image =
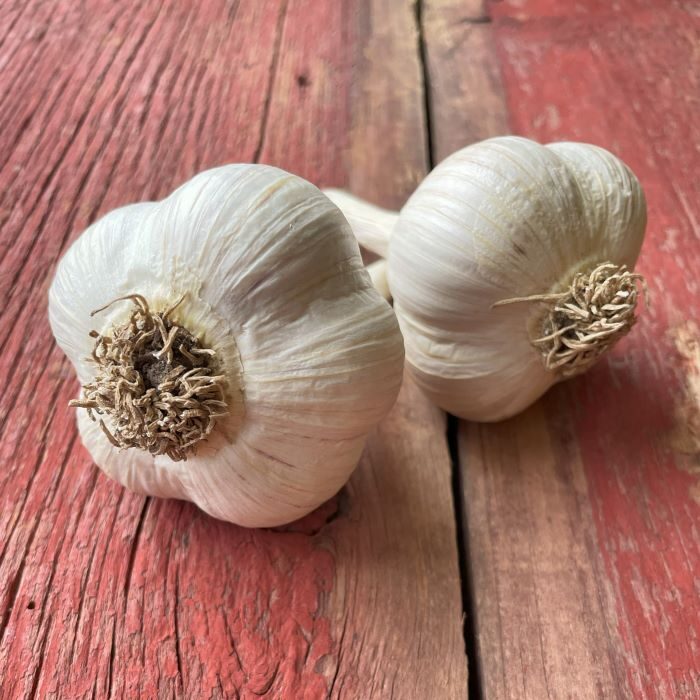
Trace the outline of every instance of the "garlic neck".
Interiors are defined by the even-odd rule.
[[[399,217],[398,213],[381,208],[371,204],[340,189],[325,189],[324,193],[341,211],[347,220],[359,244],[367,250],[379,255],[382,259],[368,265],[367,270],[374,286],[386,300],[391,300],[391,293],[388,284],[386,259],[389,252],[389,243],[394,228]]]
[[[642,275],[628,271],[625,265],[619,266],[609,262],[603,262],[586,271],[576,272],[567,287],[566,283],[558,286],[560,292],[503,300],[493,306],[528,301],[536,301],[542,304],[543,310],[534,315],[529,327],[531,344],[540,352],[545,368],[563,378],[571,377],[586,371],[603,354],[632,328],[636,321],[635,311],[639,295],[639,286],[646,296],[646,283]]]
[[[385,300],[390,301],[392,297],[388,283],[387,270],[387,260],[381,259],[367,265],[366,269],[375,288],[382,296]]]
[[[390,236],[400,214],[371,204],[342,190],[336,189],[324,189],[324,193],[341,211],[347,220],[359,244],[368,250],[384,258],[388,255]]]
[[[191,332],[169,318],[183,299],[164,312],[153,312],[143,296],[135,294],[112,301],[132,300],[135,307],[126,323],[114,325],[108,334],[90,333],[95,340],[92,357],[97,369],[94,380],[84,386],[80,400],[70,402],[71,406],[87,409],[89,416],[100,423],[102,430],[113,445],[122,448],[137,447],[155,455],[167,455],[175,461],[184,460],[195,451],[196,445],[211,433],[218,417],[226,415],[225,377],[217,373],[218,363],[215,351],[204,347]],[[92,313],[97,314],[108,307],[103,307]],[[109,419],[110,427],[105,424],[104,416]]]

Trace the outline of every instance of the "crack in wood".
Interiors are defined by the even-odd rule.
[[[425,128],[426,149],[428,164],[428,170],[432,170],[435,164],[433,142],[433,127],[432,102],[430,76],[428,61],[428,52],[425,34],[424,17],[424,4],[425,0],[415,0],[414,8],[415,14],[415,19],[418,41],[418,52],[422,81],[423,103],[424,116],[426,129]]]
[[[183,672],[182,655],[180,646],[182,641],[180,633],[179,616],[178,612],[180,601],[179,568],[180,567],[176,566],[175,573],[175,594],[173,604],[174,625],[175,639],[175,650],[178,674],[181,685],[184,691],[185,685],[185,681]]]
[[[473,587],[473,577],[471,572],[467,529],[468,524],[462,479],[463,479],[458,440],[459,420],[448,414],[446,432],[449,452],[452,464],[452,491],[457,541],[462,601],[462,624],[466,657],[469,670],[468,677],[469,697],[476,700],[484,697],[481,665],[484,661],[479,653],[477,637],[477,609]]]
[[[270,107],[276,78],[279,65],[280,53],[288,4],[289,0],[283,0],[279,14],[276,30],[274,46],[268,83],[266,89],[266,96],[264,104],[259,135],[259,139],[252,158],[252,163],[258,163],[263,152],[265,137],[268,125],[270,111]]]
[[[108,660],[107,677],[107,696],[108,700],[112,698],[113,684],[113,671],[116,653],[116,614],[112,618],[112,628],[110,648],[110,652]]]
[[[480,661],[477,653],[476,632],[474,625],[475,613],[465,538],[463,530],[465,523],[463,494],[461,488],[461,477],[457,439],[458,426],[455,417],[447,416],[446,437],[451,463],[451,473],[452,503],[455,526],[460,582],[462,610],[462,629],[465,648],[465,664],[469,670],[467,678],[469,689],[469,696],[476,699],[483,697],[481,682]],[[430,170],[434,167],[438,159],[433,138],[433,103],[428,51],[424,18],[424,0],[415,0],[416,23],[418,32],[419,53],[422,75],[428,160]]]
[[[143,505],[141,509],[132,541],[130,545],[129,557],[126,570],[124,588],[123,587],[124,595],[123,614],[126,614],[129,600],[129,595],[131,588],[131,582],[135,560],[138,551],[140,539],[149,506],[151,502],[151,497],[144,497]]]
[[[327,700],[332,700],[333,692],[337,681],[344,652],[344,644],[347,628],[348,617],[347,614],[344,616],[342,629],[338,645],[338,649],[336,667],[328,691]]]

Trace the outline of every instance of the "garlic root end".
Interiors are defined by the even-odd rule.
[[[572,377],[585,371],[621,338],[629,332],[638,319],[635,313],[641,287],[647,306],[649,305],[647,284],[643,276],[610,262],[603,262],[588,272],[577,272],[566,291],[501,300],[493,304],[492,308],[514,303],[529,302],[539,302],[547,305],[547,309],[530,328],[531,344],[540,352],[545,368],[565,378]]]
[[[164,312],[153,312],[142,295],[132,294],[114,300],[91,315],[99,313],[118,301],[132,300],[135,307],[126,323],[112,328],[111,336],[90,332],[95,341],[92,358],[97,368],[95,378],[83,386],[81,398],[69,402],[69,406],[86,409],[89,417],[98,424],[109,441],[117,448],[140,448],[155,456],[165,454],[175,461],[184,460],[195,451],[195,445],[211,433],[219,417],[225,415],[228,409],[225,393],[225,377],[217,373],[218,365],[214,351],[201,345],[200,341],[185,328],[167,318],[183,302],[184,296]],[[101,416],[108,416],[112,425],[111,431]]]

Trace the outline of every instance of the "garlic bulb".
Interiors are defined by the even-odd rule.
[[[212,516],[247,526],[271,526],[288,522],[309,512],[342,488],[359,459],[367,434],[395,402],[402,377],[403,343],[392,309],[372,286],[349,226],[338,209],[312,184],[271,166],[233,165],[202,172],[161,202],[136,204],[113,211],[87,229],[62,258],[49,293],[50,322],[56,340],[73,364],[83,387],[77,402],[80,434],[93,459],[108,475],[135,492],[191,500]]]
[[[556,143],[544,146],[519,137],[498,137],[470,146],[451,155],[426,177],[398,215],[375,208],[341,191],[330,190],[326,193],[344,211],[360,242],[380,254],[388,248],[388,265],[375,262],[371,273],[379,290],[387,285],[383,276],[388,269],[388,284],[405,341],[407,365],[418,383],[437,405],[462,418],[484,421],[500,420],[523,410],[557,381],[584,371],[633,326],[641,276],[633,273],[647,224],[644,195],[635,176],[619,159],[599,147],[577,143]]]

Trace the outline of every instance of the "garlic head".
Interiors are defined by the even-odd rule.
[[[384,232],[388,244],[387,281],[405,341],[407,365],[418,383],[435,403],[458,417],[483,421],[500,420],[522,411],[557,381],[583,372],[633,326],[642,278],[633,272],[646,228],[646,204],[638,180],[623,162],[600,147],[578,143],[555,143],[544,146],[520,137],[498,137],[472,145],[449,156],[427,176]],[[360,216],[354,216],[357,201],[342,192],[328,191],[329,196],[344,210],[362,244],[364,236],[363,222],[372,216],[364,203]],[[370,243],[378,239],[375,224]],[[387,220],[385,211],[375,221]]]
[[[402,380],[403,344],[396,319],[364,270],[356,241],[342,214],[317,188],[302,179],[267,165],[230,165],[200,173],[163,200],[118,208],[88,228],[72,245],[59,264],[49,295],[49,317],[56,340],[74,365],[83,389],[76,402],[81,439],[100,468],[126,487],[139,493],[190,500],[217,518],[249,526],[274,526],[302,517],[340,489],[357,463],[368,432],[390,410]]]

